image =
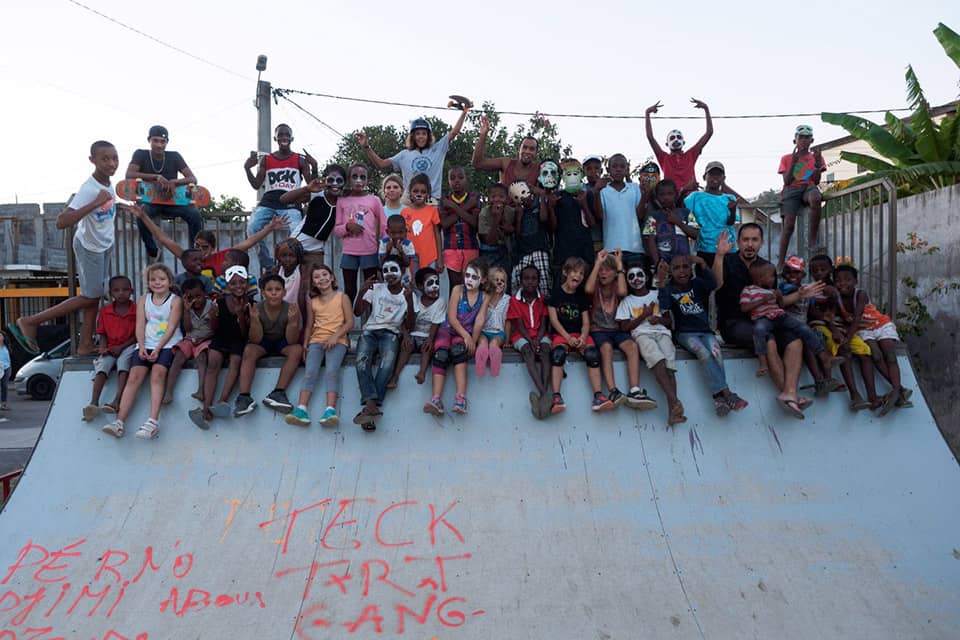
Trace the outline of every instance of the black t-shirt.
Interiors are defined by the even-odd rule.
[[[679,333],[687,332],[702,333],[712,333],[707,312],[709,293],[715,288],[716,282],[712,270],[705,270],[703,277],[694,277],[683,287],[672,283],[659,290],[659,296],[658,300],[661,311],[670,311],[673,320],[674,330]]]
[[[549,248],[545,224],[539,220],[541,203],[539,196],[535,196],[533,203],[529,206],[518,210],[519,219],[516,225],[516,245],[518,256],[522,257],[537,251],[549,252]]]
[[[318,194],[312,197],[307,207],[304,222],[299,233],[310,236],[320,241],[326,241],[329,237],[335,225],[336,214],[335,213],[335,205],[331,206],[322,194]]]
[[[187,166],[183,158],[178,152],[172,151],[165,151],[162,160],[157,160],[152,158],[150,150],[144,149],[139,149],[134,152],[131,163],[138,166],[140,173],[153,174],[159,174],[169,180],[174,180],[178,178],[178,174]]]
[[[590,228],[584,226],[580,204],[575,196],[564,191],[559,193],[555,208],[555,212],[557,219],[557,228],[555,236],[554,256],[554,264],[562,264],[568,257],[575,256],[581,257],[591,263],[594,257],[592,240]]]
[[[723,264],[723,286],[717,290],[716,296],[718,325],[722,326],[733,320],[750,320],[749,314],[743,313],[740,308],[740,297],[743,289],[753,283],[748,266],[741,258],[739,252],[725,254]],[[754,259],[757,264],[770,264],[767,260],[758,256]],[[708,268],[713,266],[708,264]]]
[[[589,311],[592,307],[591,302],[580,286],[575,293],[568,293],[558,284],[552,291],[548,299],[548,306],[555,308],[558,320],[565,330],[569,333],[582,333],[582,315],[584,311]]]

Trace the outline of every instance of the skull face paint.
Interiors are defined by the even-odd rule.
[[[509,187],[508,191],[511,201],[514,205],[521,206],[526,199],[530,196],[531,192],[529,187],[525,181],[514,181]]]
[[[570,159],[561,162],[561,179],[564,191],[571,193],[577,193],[583,189],[583,173],[582,166],[578,160]]]
[[[557,163],[551,160],[546,160],[540,164],[540,172],[538,176],[538,183],[544,188],[549,190],[557,187],[559,175],[559,169]]]
[[[678,130],[672,130],[668,133],[667,146],[671,151],[678,151],[682,149],[685,143],[682,132]]]
[[[350,179],[351,186],[354,192],[366,191],[368,177],[366,169],[361,167],[354,167],[351,172]]]
[[[438,276],[433,276],[431,275],[426,278],[424,282],[423,289],[424,293],[432,297],[439,295],[440,285],[440,281]]]
[[[389,284],[394,284],[400,281],[401,277],[401,267],[397,262],[390,260],[392,261],[385,262],[381,268],[381,272],[385,281]]]
[[[476,290],[479,286],[481,281],[481,276],[478,270],[473,267],[468,267],[465,272],[464,277],[464,283],[468,291]]]
[[[641,289],[646,285],[647,281],[646,275],[643,269],[639,267],[631,267],[627,273],[627,281],[629,288],[637,290]]]

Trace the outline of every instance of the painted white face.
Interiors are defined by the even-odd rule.
[[[682,149],[685,143],[683,135],[680,130],[672,130],[668,133],[667,144],[668,148],[672,150],[678,150]]]
[[[512,203],[517,206],[522,205],[523,201],[531,194],[530,189],[526,182],[520,181],[510,184],[508,191]]]
[[[541,163],[538,179],[539,184],[546,189],[555,189],[558,183],[559,171],[559,167],[555,162],[547,160]]]
[[[439,294],[440,286],[440,281],[438,276],[431,275],[426,278],[424,282],[424,292],[431,296],[436,296]]]
[[[381,271],[385,281],[390,284],[393,284],[399,281],[401,277],[401,269],[399,264],[390,260],[382,266]]]
[[[469,291],[475,290],[479,287],[481,280],[481,276],[478,270],[472,267],[468,267],[464,276],[464,284]]]
[[[632,289],[642,289],[646,284],[647,279],[645,273],[641,267],[633,267],[628,270],[627,277],[628,286]]]

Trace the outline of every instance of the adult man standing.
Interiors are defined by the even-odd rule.
[[[499,182],[507,186],[518,180],[526,182],[530,189],[539,192],[541,188],[537,183],[539,171],[539,165],[537,161],[538,140],[531,136],[524,137],[521,141],[518,153],[518,158],[484,158],[487,138],[489,133],[490,123],[488,117],[484,116],[480,120],[479,135],[477,143],[472,156],[472,165],[476,170],[499,171]]]
[[[163,196],[169,196],[180,185],[197,183],[196,178],[179,152],[166,151],[169,137],[167,128],[160,125],[155,125],[150,128],[148,135],[149,149],[138,149],[134,153],[125,175],[126,179],[141,179],[147,182],[155,182]],[[143,210],[152,218],[160,217],[167,219],[181,218],[187,223],[189,236],[188,246],[192,247],[197,234],[201,231],[203,223],[200,212],[193,206],[162,205],[149,203],[144,205]],[[159,250],[154,237],[138,217],[137,223],[144,246],[151,261],[158,257]]]
[[[734,246],[726,232],[719,237],[712,267],[717,281],[717,324],[725,344],[753,349],[753,324],[748,314],[741,311],[740,296],[745,287],[753,283],[750,273],[751,264],[770,264],[759,255],[763,240],[763,228],[754,223],[746,223],[739,228],[737,239],[738,252],[730,253]],[[798,385],[803,353],[803,345],[800,337],[787,330],[775,330],[775,342],[768,350],[770,377],[781,392],[776,399],[783,409],[798,419],[804,419],[803,409],[812,401],[798,396]],[[822,292],[822,282],[811,285],[805,285],[789,298],[784,298],[784,304],[791,304],[801,298],[813,297]]]

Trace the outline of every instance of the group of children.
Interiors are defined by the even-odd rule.
[[[328,165],[318,177],[289,147],[293,132],[283,124],[277,130],[281,150],[262,159],[255,177],[253,157],[244,165],[253,186],[269,182],[256,231],[238,245],[217,251],[215,235],[200,231],[192,248],[180,247],[139,207],[119,205],[179,259],[184,270],[176,276],[163,264],[151,264],[144,272],[148,293],[134,302],[132,282],[122,275],[108,280],[111,303],[96,311],[105,288],[117,205],[110,179],[118,165],[115,147],[100,140],[90,148],[95,171],[58,219],[60,228],[77,225],[74,243],[82,295],[8,327],[21,345],[34,346],[37,324],[79,309],[85,312],[79,352],[96,354],[93,394],[82,415],[89,422],[101,412],[117,416],[103,431],[121,437],[138,388],[150,373],[150,416],[138,430],[137,437],[157,437],[160,413],[187,361],[195,361],[198,378],[190,420],[205,430],[215,418],[246,415],[257,407],[250,393],[258,360],[268,355],[284,358],[274,389],[261,401],[299,426],[311,423],[308,407],[324,364],[325,407],[319,423],[336,424],[342,366],[357,316],[364,320],[356,345],[356,369],[363,407],[353,422],[374,430],[384,399],[415,351],[421,355],[415,381],[424,383],[431,368],[431,390],[423,412],[442,416],[446,373],[452,366],[455,383],[453,413],[467,413],[468,362],[473,359],[476,376],[498,375],[507,344],[520,354],[535,388],[529,396],[531,413],[539,420],[566,409],[561,390],[567,356],[574,351],[585,361],[594,411],[658,406],[640,385],[641,357],[666,397],[669,426],[687,420],[677,391],[675,341],[704,363],[718,416],[748,405],[727,386],[718,340],[708,318],[709,296],[718,283],[711,268],[722,235],[732,236],[739,221],[738,195],[727,186],[722,163],[707,163],[703,191],[692,177],[693,163],[672,131],[668,151],[657,154],[669,177],[660,180],[660,166],[648,161],[633,182],[626,157],[549,160],[535,165],[536,139],[526,139],[517,160],[474,158],[474,167],[501,169],[501,181],[489,187],[485,198],[468,190],[464,167],[449,169],[447,196],[424,174],[385,177],[380,198],[371,193],[365,165]],[[784,325],[803,339],[818,393],[847,388],[853,408],[880,407],[882,412],[909,404],[909,391],[900,386],[890,321],[875,309],[856,286],[856,270],[819,255],[811,260],[812,277],[823,284],[812,299],[799,299],[805,264],[796,256],[784,261],[780,287],[772,264],[757,267],[740,303],[755,322],[754,343],[764,373],[767,337]],[[823,158],[809,151],[810,127],[797,127],[794,153],[782,161],[786,198],[812,206]],[[274,249],[273,266],[258,278],[249,272],[249,249],[284,227],[291,234]],[[614,350],[622,352],[628,374],[624,392],[617,387],[613,364]],[[341,239],[341,293],[330,260],[332,235]],[[866,386],[865,401],[851,378],[849,354],[858,357]],[[289,401],[287,390],[301,361],[306,371],[296,404]],[[101,405],[103,385],[112,369],[119,371],[115,398]],[[874,389],[874,369],[889,381],[893,390],[881,398]],[[447,271],[449,302],[442,298],[440,276]],[[840,364],[844,385],[829,375]],[[228,370],[217,395],[221,369]]]

